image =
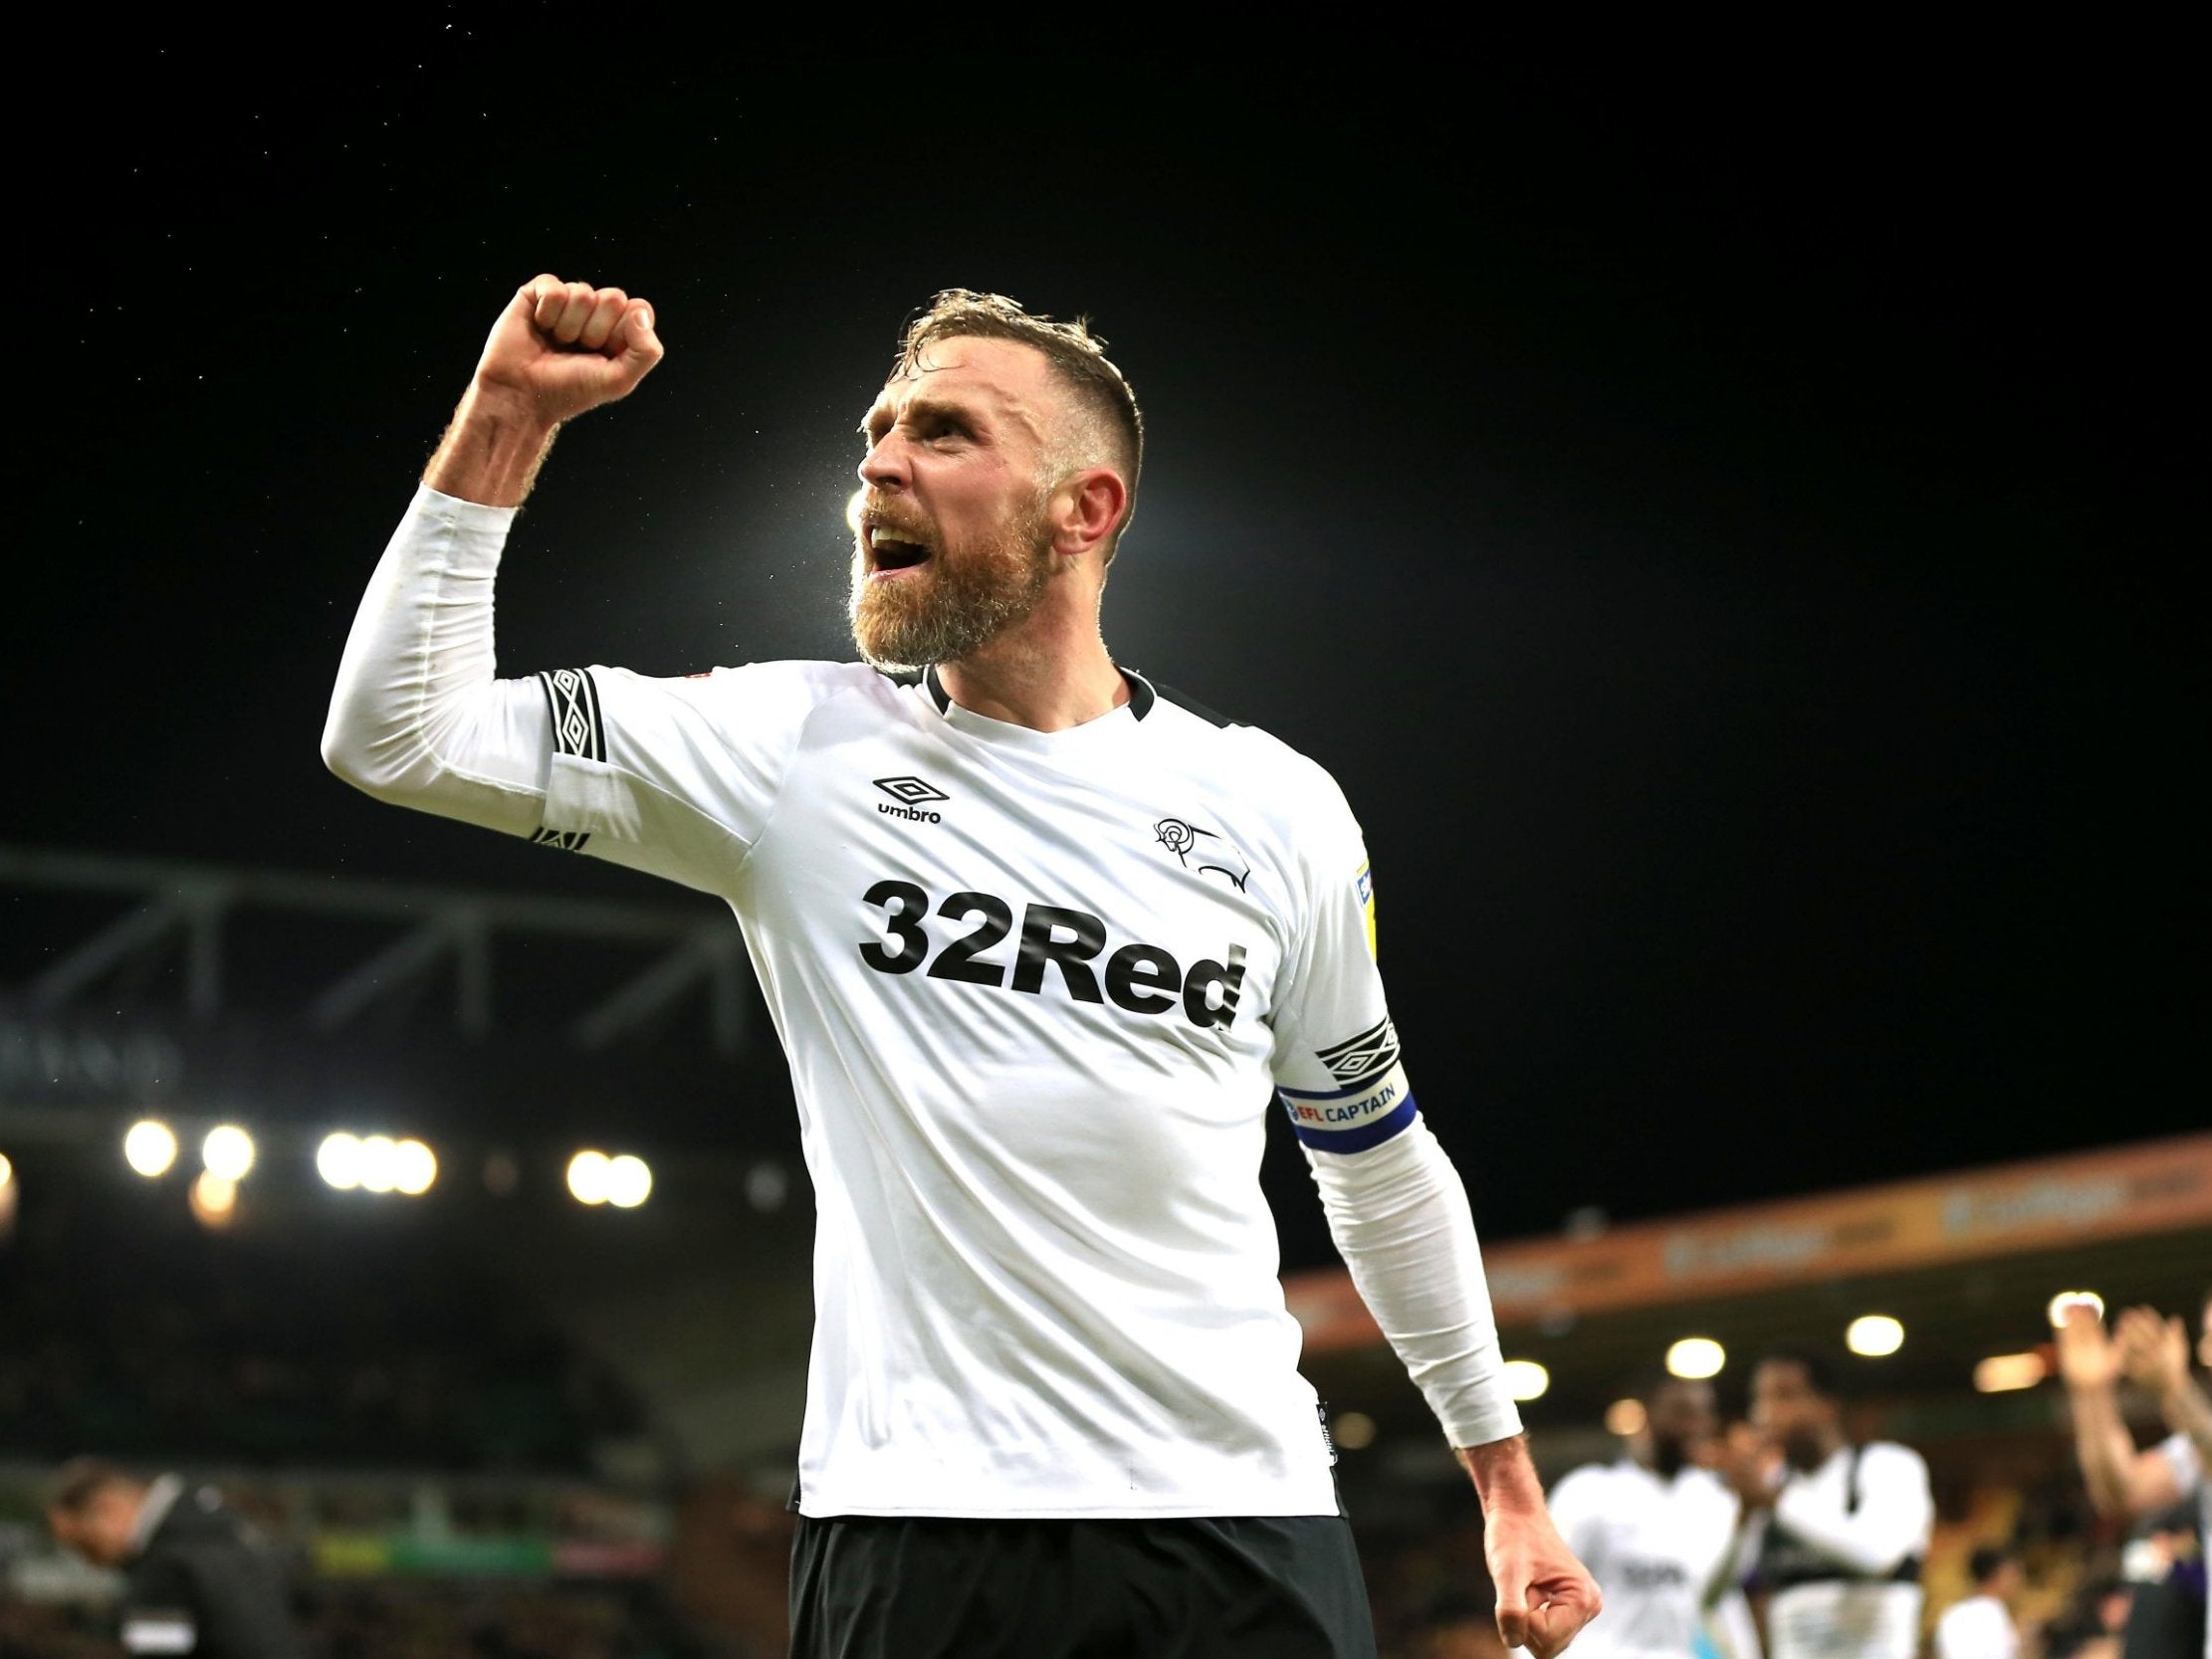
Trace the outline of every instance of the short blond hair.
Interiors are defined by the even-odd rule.
[[[1020,304],[1004,296],[950,288],[935,295],[929,307],[909,322],[901,338],[892,378],[903,378],[919,372],[926,349],[942,341],[966,337],[1009,339],[1037,349],[1104,438],[1109,452],[1096,458],[1114,466],[1126,486],[1126,504],[1116,540],[1134,513],[1144,452],[1144,421],[1134,390],[1121,370],[1104,354],[1105,340],[1090,329],[1087,317],[1062,322],[1028,312]],[[1095,458],[1084,456],[1072,464],[1087,464]]]

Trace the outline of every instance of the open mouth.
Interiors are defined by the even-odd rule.
[[[887,574],[915,568],[926,562],[931,555],[927,544],[895,534],[888,527],[870,522],[864,525],[871,574]]]

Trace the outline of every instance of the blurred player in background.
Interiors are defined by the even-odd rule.
[[[1727,1659],[1759,1659],[1755,1635],[1734,1588],[1740,1501],[1724,1482],[1700,1463],[1714,1452],[1719,1423],[1711,1383],[1662,1375],[1644,1384],[1634,1394],[1644,1410],[1644,1425],[1629,1438],[1629,1455],[1612,1464],[1589,1464],[1566,1475],[1548,1495],[1553,1518],[1566,1542],[1592,1573],[1605,1596],[1606,1612],[1583,1636],[1577,1652],[1613,1659],[1687,1659],[1700,1652],[1700,1635],[1716,1602],[1736,1594],[1735,1615],[1718,1620]]]
[[[1917,1452],[1893,1442],[1852,1443],[1843,1429],[1840,1380],[1826,1359],[1809,1352],[1777,1350],[1762,1358],[1752,1374],[1751,1434],[1729,1441],[1720,1465],[1744,1507],[1743,1552],[1765,1593],[1768,1659],[1912,1659],[1919,1646],[1922,1594],[1920,1570],[1932,1532],[1934,1508],[1926,1464]]]
[[[788,1060],[817,1203],[815,1337],[801,1449],[792,1592],[793,1651],[842,1659],[1124,1653],[1360,1659],[1376,1651],[1371,1614],[1278,1278],[1277,1239],[1257,1182],[1268,1089],[1283,1099],[1352,1276],[1438,1417],[1480,1495],[1501,1634],[1549,1659],[1595,1612],[1597,1590],[1550,1524],[1508,1392],[1464,1186],[1416,1109],[1373,957],[1371,893],[1361,830],[1329,775],[1276,739],[1190,705],[1113,661],[1100,634],[1099,600],[1137,492],[1144,431],[1133,391],[1085,328],[1033,316],[1003,298],[948,290],[911,327],[862,427],[850,617],[861,663],[766,663],[668,682],[595,666],[502,681],[493,672],[493,581],[512,520],[560,422],[628,394],[663,355],[651,307],[621,292],[544,276],[515,294],[355,618],[324,741],[332,769],[377,797],[641,869],[723,897],[738,917]]]
[[[2203,1564],[2212,1525],[2212,1401],[2190,1370],[2190,1334],[2184,1322],[2142,1307],[2124,1311],[2109,1339],[2096,1307],[2078,1301],[2065,1309],[2056,1339],[2061,1373],[2067,1387],[2082,1473],[2093,1503],[2105,1515],[2138,1519],[2192,1501],[2196,1508],[2198,1552],[2192,1576],[2166,1593],[2142,1598],[2164,1631],[2182,1617],[2207,1658],[2212,1659],[2212,1617],[2207,1617]],[[2169,1434],[2160,1444],[2138,1451],[2119,1409],[2115,1384],[2123,1376],[2154,1397]],[[2199,1305],[2196,1348],[2200,1361],[2212,1369],[2212,1292]],[[2136,1645],[2131,1621],[2130,1650]]]
[[[86,1458],[63,1467],[48,1499],[48,1523],[57,1541],[96,1565],[121,1569],[127,1578],[119,1635],[125,1653],[191,1655],[195,1659],[298,1659],[305,1652],[287,1604],[282,1569],[256,1535],[225,1507],[212,1487],[190,1488],[173,1472],[144,1482],[110,1464]]]
[[[2019,1557],[2009,1550],[1987,1545],[1974,1548],[1969,1558],[1970,1593],[1943,1611],[1934,1631],[1934,1659],[2018,1659],[2021,1644],[2012,1604],[2024,1581]]]

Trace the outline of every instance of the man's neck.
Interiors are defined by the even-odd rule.
[[[940,665],[940,678],[951,699],[974,714],[1047,732],[1063,730],[1099,718],[1130,700],[1129,685],[1113,663],[1097,631],[1095,611],[1087,623],[1040,613],[1004,632],[968,657]]]

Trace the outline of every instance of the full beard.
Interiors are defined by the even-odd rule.
[[[1034,611],[1051,577],[1050,537],[1039,512],[1024,516],[990,542],[937,550],[917,575],[871,583],[865,550],[856,550],[850,601],[851,626],[858,650],[870,664],[888,670],[910,670],[966,658]]]

